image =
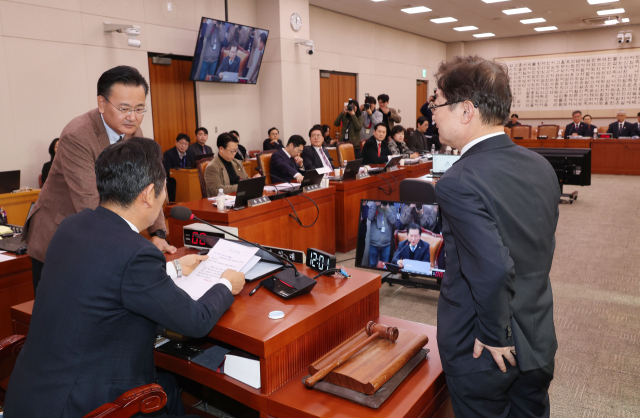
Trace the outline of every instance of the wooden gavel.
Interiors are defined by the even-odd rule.
[[[306,387],[311,388],[320,380],[327,376],[331,371],[345,362],[364,347],[377,338],[383,338],[391,342],[395,342],[399,335],[397,327],[390,327],[369,321],[365,328],[365,333],[370,336],[364,341],[358,344],[341,356],[331,364],[325,367],[306,379],[304,383]]]

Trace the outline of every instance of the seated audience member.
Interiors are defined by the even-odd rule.
[[[419,153],[430,152],[430,148],[426,134],[428,127],[428,120],[424,116],[418,117],[416,130],[413,131],[406,140],[406,144],[410,151]]]
[[[428,243],[421,240],[421,229],[419,225],[415,224],[409,224],[407,231],[407,239],[398,243],[398,248],[392,259],[391,264],[397,264],[399,267],[404,268],[404,259],[426,262],[430,262],[430,247]]]
[[[282,141],[279,138],[279,132],[277,128],[273,127],[268,130],[268,138],[263,141],[263,150],[265,151],[275,149],[280,149],[284,148]]]
[[[176,137],[176,146],[166,151],[163,156],[163,164],[166,172],[167,180],[167,192],[170,202],[175,202],[177,184],[175,179],[170,176],[170,169],[177,169],[192,168],[194,164],[193,156],[188,151],[190,140],[188,135],[181,133]]]
[[[626,117],[626,112],[621,109],[616,116],[618,121],[610,124],[607,133],[612,133],[614,138],[625,137],[630,137],[638,135],[634,126],[635,125],[625,121]]]
[[[638,122],[635,124],[636,132],[636,136],[640,136],[640,111],[637,115]]]
[[[243,161],[249,158],[249,155],[248,155],[245,147],[239,144],[240,140],[240,137],[238,132],[234,130],[228,132],[233,135],[238,141],[238,149],[236,153],[234,158],[238,160]]]
[[[322,133],[322,125],[314,125],[309,132],[311,146],[305,146],[302,152],[301,156],[303,160],[305,169],[306,170],[318,169],[321,173],[328,173],[333,171],[332,159],[327,151],[323,146],[324,143]]]
[[[363,164],[386,164],[391,153],[389,149],[388,142],[386,141],[387,133],[387,126],[383,123],[379,123],[374,128],[374,136],[366,141],[363,147],[362,154]]]
[[[58,147],[59,138],[55,138],[51,143],[49,147],[48,151],[50,155],[50,161],[45,163],[42,168],[42,174],[41,181],[43,186],[48,176]]]
[[[352,109],[348,111],[348,105],[344,106],[341,112],[334,121],[334,126],[341,127],[340,141],[349,142],[353,144],[356,160],[360,155],[360,131],[363,125],[363,116],[357,101],[353,100],[352,103]]]
[[[387,127],[387,133],[393,128],[395,123],[401,123],[401,117],[396,110],[396,109],[388,107],[389,101],[389,96],[386,94],[382,94],[377,97],[378,99],[379,110],[382,114],[383,119],[382,123],[384,123]]]
[[[205,127],[201,127],[196,130],[196,142],[188,147],[188,152],[191,153],[191,156],[195,161],[195,156],[204,155],[214,153],[211,147],[206,145],[208,138],[208,131]]]
[[[597,129],[597,126],[591,124],[592,121],[592,117],[588,114],[583,117],[583,121],[587,126],[587,132],[590,134],[587,136],[592,136],[593,134],[594,129]]]
[[[218,154],[207,166],[204,172],[204,176],[208,197],[216,197],[221,187],[225,194],[236,192],[239,181],[250,178],[244,168],[242,162],[234,158],[238,148],[238,141],[236,137],[229,133],[223,133],[217,137]],[[260,174],[253,176],[257,178]]]
[[[402,228],[405,229],[411,224],[416,224],[423,228],[432,231],[436,224],[437,213],[435,207],[421,204],[404,204],[400,212],[400,223],[402,224]]]
[[[286,147],[278,150],[272,154],[270,165],[270,171],[273,183],[288,182],[296,181],[298,183],[302,181],[305,169],[303,160],[300,155],[307,142],[299,135],[294,135],[289,138],[288,143]]]
[[[504,126],[507,128],[512,128],[515,126],[521,126],[521,123],[519,122],[518,121],[519,116],[516,114],[512,114],[510,118],[510,121]]]
[[[396,125],[390,132],[390,137],[388,141],[388,145],[390,153],[395,156],[400,155],[404,158],[415,158],[419,157],[419,154],[415,152],[411,152],[404,140],[405,134],[404,128],[400,125]]]
[[[236,43],[232,43],[229,49],[229,53],[228,57],[223,59],[218,72],[218,76],[222,78],[222,74],[226,72],[231,73],[238,73],[241,59],[237,55],[238,50],[238,46]]]
[[[383,123],[383,113],[376,109],[377,100],[372,96],[367,96],[365,103],[361,106],[361,110],[363,117],[363,125],[360,134],[360,139],[367,139],[373,136],[373,128],[379,123]]]
[[[370,227],[369,234],[370,238],[369,245],[369,267],[375,267],[379,261],[389,262],[390,251],[393,234],[393,227],[397,217],[397,213],[394,206],[388,204],[388,202],[369,202],[368,207],[369,207],[367,216],[370,223]]]
[[[28,338],[19,355],[8,386],[4,407],[6,416],[19,417],[81,417],[136,387],[156,382],[162,386],[168,397],[163,416],[181,416],[184,411],[176,381],[170,374],[157,373],[152,349],[159,326],[189,337],[205,337],[244,287],[244,274],[226,269],[220,283],[213,285],[199,300],[194,300],[174,283],[174,279],[190,273],[206,256],[192,254],[168,263],[159,249],[138,233],[155,222],[165,200],[165,177],[160,146],[150,138],[132,138],[105,148],[94,164],[100,205],[95,209],[88,208],[67,217],[61,222],[50,243],[31,319]]]
[[[324,146],[328,147],[332,146],[330,147],[336,146],[338,141],[334,138],[331,137],[331,134],[329,125],[324,124],[326,125],[322,125],[322,131],[324,143]]]
[[[573,122],[567,125],[565,129],[564,138],[576,137],[581,136],[592,136],[592,128],[590,132],[586,123],[582,122],[582,112],[577,110],[572,113]]]

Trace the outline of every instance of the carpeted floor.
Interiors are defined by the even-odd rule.
[[[560,216],[556,237],[557,244],[551,274],[554,297],[554,318],[559,347],[556,357],[555,376],[550,388],[551,416],[555,418],[623,418],[640,417],[640,176],[593,175],[591,187],[566,187],[565,191],[579,190],[579,199],[572,204],[560,204]],[[430,290],[410,289],[399,286],[390,287],[385,284],[380,291],[380,314],[432,325],[436,325],[437,304],[439,292]],[[355,251],[337,255],[339,261],[355,257]],[[343,262],[346,267],[353,267],[354,260]]]

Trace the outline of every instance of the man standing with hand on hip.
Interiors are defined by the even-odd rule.
[[[554,170],[544,157],[515,144],[504,132],[503,126],[508,118],[512,100],[507,71],[504,66],[475,56],[455,58],[440,65],[436,74],[437,86],[436,101],[431,105],[442,143],[461,150],[461,157],[443,176],[436,186],[436,196],[442,212],[447,268],[443,279],[438,307],[438,346],[456,417],[550,417],[548,389],[554,372],[554,358],[557,346],[553,317],[553,303],[549,273],[553,258],[560,192]]]

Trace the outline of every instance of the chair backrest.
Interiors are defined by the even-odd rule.
[[[538,136],[538,127],[532,127],[531,130],[531,138],[537,138]]]
[[[504,127],[505,134],[506,134],[511,138],[513,139],[512,134],[512,129],[507,127]]]
[[[355,160],[355,154],[353,144],[349,142],[340,142],[337,146],[338,155],[338,159],[340,163],[345,160],[350,161]]]
[[[441,244],[443,243],[443,239],[442,235],[436,234],[424,228],[421,228],[421,240],[429,244],[430,258],[430,263],[433,268],[437,268],[437,264],[439,252],[441,248]],[[407,230],[396,230],[394,234],[395,238],[396,248],[400,242],[407,240],[408,234]]]
[[[362,151],[365,143],[366,141],[366,139],[361,139],[359,142],[360,146],[360,150]]]
[[[408,137],[416,130],[412,127],[410,127],[406,129],[406,137]]]
[[[244,69],[248,60],[249,54],[247,51],[240,47],[238,47],[237,56],[240,60],[239,70],[238,75],[239,73],[239,77],[242,77]],[[222,49],[222,59],[220,62],[221,64],[223,60],[228,57],[230,49],[230,47],[227,47]]]
[[[258,150],[249,150],[248,153],[249,157],[252,158],[256,158],[256,155],[262,151]]]
[[[129,418],[140,413],[146,414],[160,410],[166,405],[167,397],[161,386],[157,384],[152,383],[129,390],[119,397],[113,402],[104,405],[84,416],[84,418]]]
[[[402,201],[415,203],[432,204],[436,203],[435,189],[434,184],[426,180],[418,179],[405,179],[400,182],[399,198]]]
[[[518,126],[514,126],[512,129],[512,139],[519,138],[521,138],[526,139],[531,138],[531,126],[529,125],[522,125]]]
[[[329,148],[326,148],[328,153],[332,159],[332,164],[334,168],[339,167],[340,167],[341,163],[338,152],[337,148],[333,147]]]
[[[596,129],[598,129],[598,133],[607,133],[608,129],[608,126],[601,126]]]
[[[542,136],[548,136],[546,137],[550,139],[553,138],[557,138],[559,129],[559,125],[542,125],[538,126],[538,135],[535,137]]]
[[[258,153],[256,157],[258,166],[260,169],[262,174],[266,177],[265,184],[272,184],[270,172],[270,164],[271,158],[273,153],[278,150],[269,150],[263,151]]]
[[[207,198],[207,191],[205,179],[204,172],[208,164],[212,161],[213,157],[207,157],[209,158],[204,158],[198,161],[197,165],[197,169],[198,175],[202,196],[203,198]]]
[[[4,383],[8,380],[15,365],[16,359],[26,340],[25,335],[12,335],[0,341],[0,381],[2,384],[0,387],[0,405],[4,404],[6,384]]]

